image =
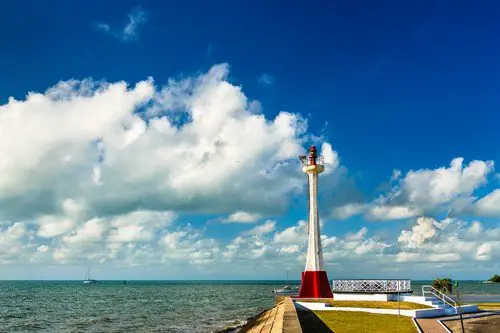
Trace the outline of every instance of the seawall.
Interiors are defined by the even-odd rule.
[[[237,332],[260,333],[302,333],[302,331],[295,306],[291,298],[289,297],[280,297],[276,299],[276,304],[273,308],[266,310],[252,318]]]

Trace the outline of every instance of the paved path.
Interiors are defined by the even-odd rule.
[[[417,322],[421,329],[422,329],[423,333],[448,333],[443,327],[436,319],[437,318],[434,318],[430,319],[416,319]]]
[[[454,316],[441,317],[424,319],[426,318],[415,319],[421,328],[424,333],[448,333],[438,321],[438,320],[449,319],[460,319],[459,315],[452,315]],[[486,311],[488,312],[473,313],[467,314],[463,314],[463,319],[474,318],[480,316],[488,316],[496,313],[497,312]]]
[[[295,308],[290,298],[280,301],[275,307],[261,313],[251,320],[248,324],[244,326],[240,332],[253,333],[302,333]]]
[[[254,326],[248,330],[248,333],[273,333],[277,332],[282,333],[283,315],[283,306],[280,304],[265,312],[258,318],[257,318],[256,322]]]

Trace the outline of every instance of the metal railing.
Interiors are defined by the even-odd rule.
[[[373,293],[382,292],[380,293],[389,292],[399,292],[404,293],[411,292],[411,280],[383,280],[373,279],[371,280],[332,280],[332,292],[352,292]]]
[[[301,162],[302,166],[308,166],[309,164],[309,157],[305,155],[304,156],[300,156],[299,158]],[[324,161],[324,156],[321,155],[316,157],[316,165],[318,165],[325,166]]]
[[[426,294],[431,295],[439,299],[444,303],[455,309],[455,312],[457,312],[457,305],[455,301],[451,298],[440,291],[436,289],[430,285],[425,285],[423,286],[422,287],[422,296],[426,298]]]

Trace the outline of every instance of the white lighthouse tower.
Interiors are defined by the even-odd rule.
[[[300,156],[303,168],[303,172],[307,174],[309,182],[309,212],[308,235],[308,249],[305,270],[302,274],[302,282],[299,294],[299,298],[332,298],[333,296],[328,280],[327,274],[324,268],[323,256],[321,243],[317,197],[318,179],[318,175],[324,171],[324,166],[322,158],[317,156],[316,146],[310,146],[308,156]]]

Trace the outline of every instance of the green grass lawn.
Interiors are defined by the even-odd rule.
[[[431,307],[424,305],[416,303],[408,302],[399,302],[400,304],[398,305],[398,302],[394,301],[387,301],[389,302],[381,301],[338,301],[330,299],[319,299],[315,300],[303,300],[306,301],[311,301],[316,302],[327,303],[334,307],[353,307],[366,308],[389,309],[398,309],[398,306],[400,306],[400,310],[405,310],[426,309]]]
[[[376,314],[360,312],[332,311],[314,311],[315,315],[332,330],[336,333],[361,333],[365,332],[376,333],[417,333],[417,330],[410,317]]]

